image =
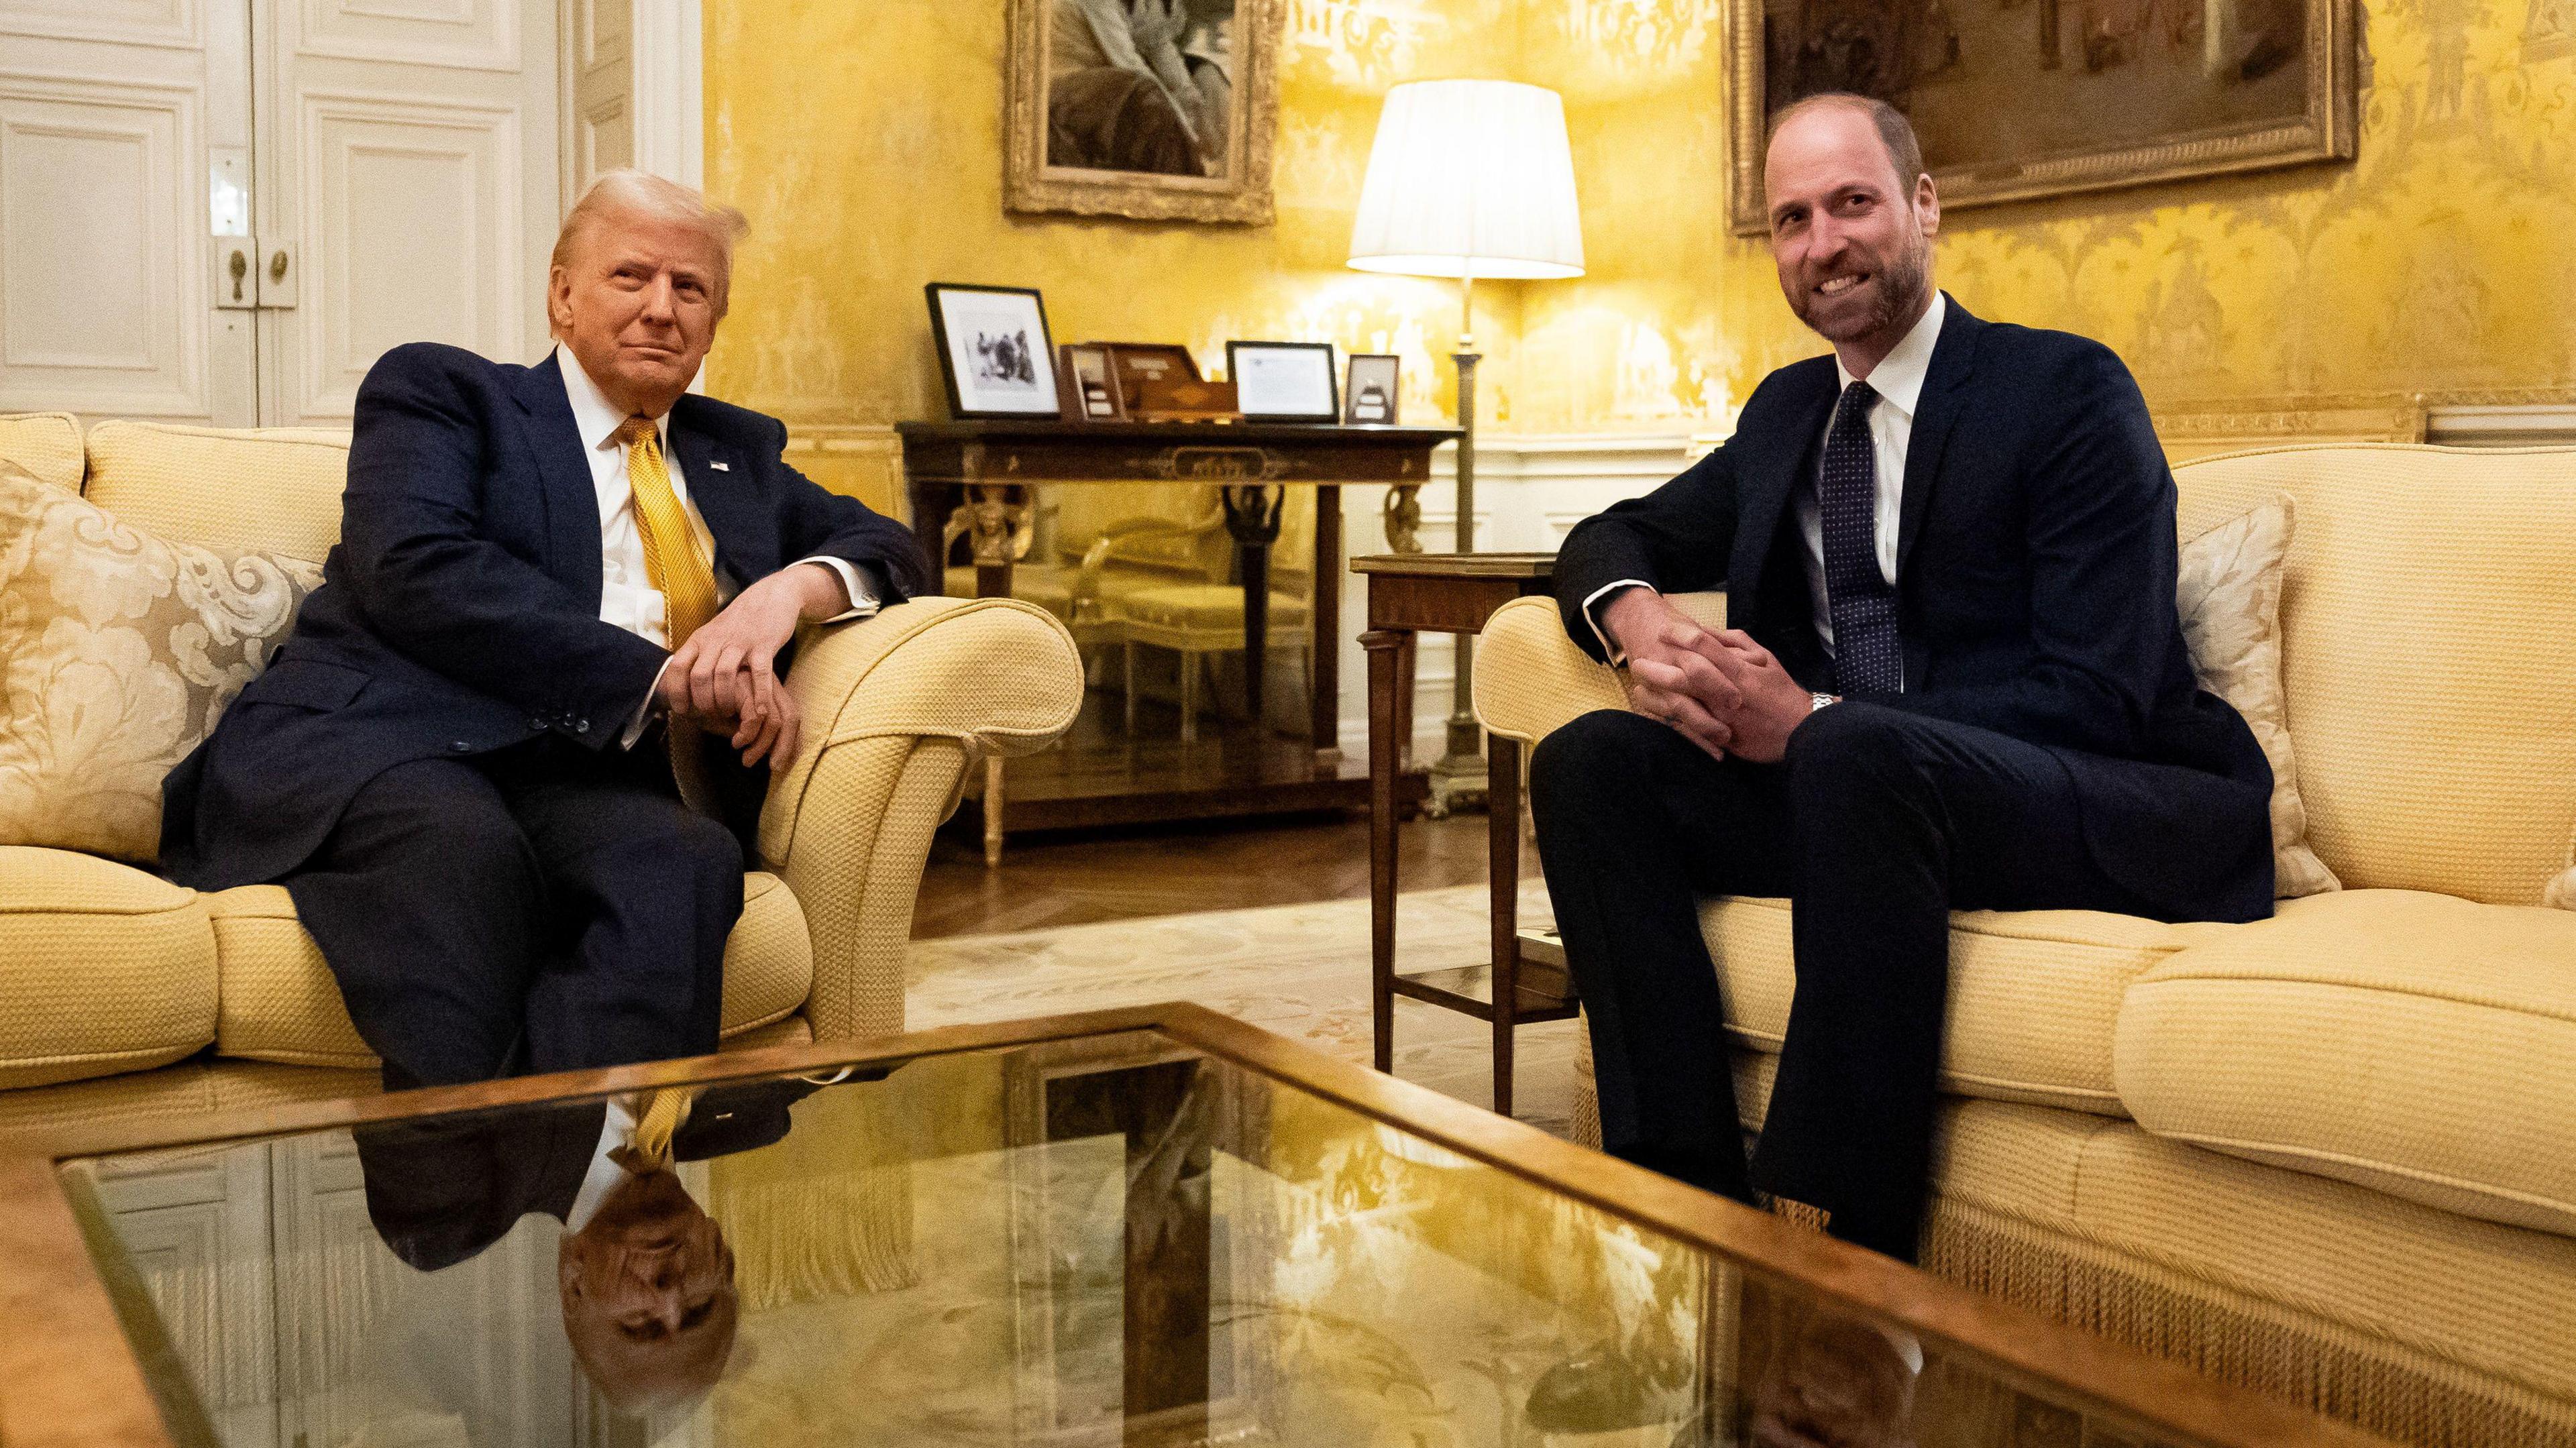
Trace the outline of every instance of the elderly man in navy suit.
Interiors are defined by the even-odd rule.
[[[202,890],[281,881],[337,978],[353,1019],[396,1087],[704,1053],[717,1043],[725,939],[740,912],[744,845],[772,761],[793,757],[801,721],[779,677],[799,622],[857,618],[925,588],[928,570],[907,529],[805,479],[783,461],[779,421],[687,392],[725,314],[739,213],[644,172],[613,171],[596,182],[567,216],[550,265],[551,357],[527,368],[428,343],[395,348],[373,367],[357,398],[341,536],[290,640],[165,786],[164,869]]]
[[[2176,617],[2176,490],[2137,386],[2115,354],[2089,339],[1978,319],[1931,285],[1939,203],[1908,122],[1884,102],[1827,94],[1784,110],[1768,147],[1765,198],[1778,277],[1792,310],[1834,349],[1765,378],[1726,445],[1661,489],[1583,522],[1565,540],[1554,578],[1567,629],[1578,646],[1625,667],[1637,711],[1587,714],[1543,741],[1533,755],[1532,802],[1548,886],[1592,1033],[1605,1146],[1626,1158],[1743,1199],[1762,1193],[1824,1212],[1834,1234],[1903,1259],[1914,1256],[1925,1198],[1953,909],[2091,909],[2173,920],[2258,920],[2271,912],[2270,768],[2241,717],[2197,684]],[[1694,912],[1694,895],[1789,896],[1797,987],[1759,1150],[1747,1167],[1727,1063],[1718,982]],[[1724,583],[1730,629],[1700,630],[1663,597]]]

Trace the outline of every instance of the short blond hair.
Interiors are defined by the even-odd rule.
[[[715,293],[719,317],[728,306],[731,263],[735,244],[750,231],[748,220],[738,208],[712,201],[700,191],[633,167],[617,167],[601,173],[583,192],[564,218],[550,258],[550,271],[567,268],[580,241],[617,213],[635,213],[696,228],[714,244],[720,260]]]

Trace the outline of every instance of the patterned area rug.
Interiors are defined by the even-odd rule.
[[[1146,918],[1033,931],[913,942],[907,962],[909,1027],[920,1028],[1187,999],[1363,1065],[1371,1061],[1368,900],[1363,899]],[[1478,1105],[1491,1104],[1490,1027],[1466,1015],[1399,997],[1396,1003],[1395,1075]],[[1399,896],[1397,959],[1406,973],[1480,963],[1487,953],[1486,886],[1480,884]],[[1524,1025],[1518,1033],[1515,1116],[1559,1135],[1567,1134],[1576,1021]],[[1524,883],[1520,917],[1525,927],[1551,919],[1541,881]]]

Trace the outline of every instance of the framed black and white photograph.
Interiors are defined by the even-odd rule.
[[[1332,345],[1325,343],[1228,341],[1228,373],[1236,388],[1237,408],[1246,419],[1335,422],[1341,416]]]
[[[1056,418],[1063,416],[1052,345],[1039,292],[1035,289],[931,283],[925,289],[951,413],[959,419]]]
[[[1400,357],[1389,354],[1354,354],[1348,360],[1348,381],[1344,393],[1342,422],[1355,425],[1392,425],[1398,421]]]

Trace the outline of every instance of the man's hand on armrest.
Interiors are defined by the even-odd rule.
[[[839,571],[809,561],[785,568],[749,586],[681,646],[656,683],[656,695],[673,716],[696,719],[706,727],[730,731],[730,747],[740,750],[746,765],[794,757],[801,722],[794,699],[775,676],[774,661],[801,621],[830,619],[850,612],[854,603]]]
[[[1739,701],[1734,685],[1695,649],[1707,632],[1683,615],[1651,587],[1634,586],[1596,603],[1593,612],[1614,652],[1625,661],[1631,706],[1675,728],[1712,756],[1723,758],[1733,741],[1730,723]]]

